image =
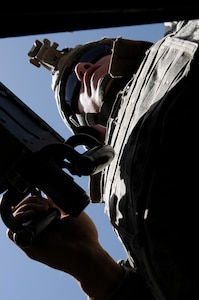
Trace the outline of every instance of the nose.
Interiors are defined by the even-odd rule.
[[[79,81],[82,81],[84,76],[84,73],[94,64],[86,62],[85,62],[81,62],[77,64],[75,68],[75,72],[77,77]]]

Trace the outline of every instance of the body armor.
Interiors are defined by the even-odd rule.
[[[118,95],[109,120],[106,143],[111,145],[115,151],[115,158],[109,166],[101,173],[101,201],[105,203],[105,210],[109,217],[115,231],[119,238],[124,244],[129,262],[147,281],[156,299],[166,300],[191,299],[190,290],[196,293],[197,288],[193,279],[193,272],[187,274],[187,270],[193,270],[193,261],[191,260],[192,267],[182,261],[192,252],[184,248],[183,231],[186,232],[186,220],[182,221],[186,216],[187,210],[186,206],[189,193],[193,202],[192,180],[194,182],[193,170],[194,160],[198,164],[197,157],[198,146],[194,137],[196,133],[197,103],[194,95],[197,89],[198,39],[198,21],[191,21],[187,24],[182,22],[182,26],[177,33],[170,34],[154,44],[146,55],[135,76]],[[197,219],[193,211],[192,217],[188,218],[194,227]],[[191,166],[187,161],[186,155],[193,156],[190,160]],[[178,227],[177,222],[182,225],[182,231]],[[184,95],[180,96],[182,90]]]

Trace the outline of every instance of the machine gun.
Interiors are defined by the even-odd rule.
[[[72,217],[78,216],[83,209],[89,204],[90,199],[86,192],[79,185],[75,183],[74,178],[68,174],[67,170],[71,175],[86,176],[95,174],[101,171],[106,165],[110,163],[114,156],[114,151],[111,146],[102,144],[90,135],[86,134],[79,134],[72,136],[67,141],[52,128],[42,119],[36,114],[4,85],[0,82],[0,135],[1,139],[0,156],[0,193],[3,194],[0,205],[0,211],[1,217],[4,223],[14,234],[15,242],[22,247],[27,247],[31,245],[39,234],[56,219],[59,218],[59,210],[53,209],[44,219],[36,221],[32,220],[23,224],[16,221],[12,213],[12,208],[28,195],[43,192],[48,196],[64,211]],[[87,150],[83,153],[79,153],[75,148],[83,144]]]

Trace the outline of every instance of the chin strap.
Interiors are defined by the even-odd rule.
[[[77,112],[76,116],[78,121],[81,127],[82,126],[90,126],[98,124],[104,125],[101,123],[104,123],[101,117],[101,113],[92,113],[78,114]]]

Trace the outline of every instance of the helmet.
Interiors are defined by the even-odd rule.
[[[79,89],[80,83],[76,76],[74,69],[76,64],[81,61],[94,63],[102,57],[106,55],[111,54],[114,40],[109,38],[102,38],[101,40],[90,42],[83,45],[78,45],[73,48],[65,48],[60,51],[57,50],[58,44],[54,42],[51,46],[49,39],[44,39],[43,42],[36,40],[32,48],[29,52],[28,55],[32,64],[38,67],[43,66],[52,72],[52,89],[55,93],[55,97],[59,112],[66,125],[75,133],[79,132],[78,128],[88,124],[80,115],[76,114],[75,101],[74,102],[75,95]],[[89,119],[92,119],[91,115]]]
[[[90,125],[96,124],[100,124],[105,126],[112,108],[115,97],[118,92],[128,81],[136,71],[144,55],[146,50],[150,47],[152,43],[144,41],[136,41],[119,38],[102,38],[101,40],[90,42],[83,45],[78,45],[73,48],[65,48],[60,51],[57,50],[58,44],[54,42],[51,46],[49,39],[44,39],[43,42],[36,40],[32,48],[28,53],[31,63],[38,67],[42,65],[52,72],[52,88],[55,93],[55,97],[59,112],[66,125],[74,133],[85,132],[96,136],[96,133]],[[75,73],[75,67],[78,62],[88,62],[93,63],[108,54],[111,54],[111,60],[109,68],[109,72],[102,81],[101,86],[102,93],[107,83],[112,79],[112,82],[107,95],[103,95],[103,104],[99,113],[92,113],[82,114],[78,113],[75,101],[75,97],[79,91],[80,83]]]

